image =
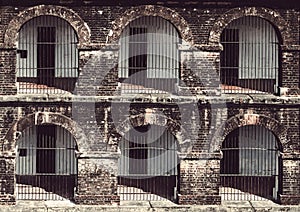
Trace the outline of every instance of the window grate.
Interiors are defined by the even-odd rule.
[[[118,71],[120,82],[120,88],[122,93],[167,93],[165,92],[175,93],[177,84],[179,79],[179,55],[178,50],[179,36],[177,31],[171,23],[164,19],[159,17],[148,16],[139,18],[130,23],[123,31],[120,41],[120,53]]]
[[[119,160],[118,181],[118,193],[120,196],[121,200],[139,200],[146,201],[167,200],[176,201],[177,196],[176,196],[178,177],[178,165],[177,146],[175,138],[172,134],[163,127],[152,125],[146,125],[131,129],[125,137],[120,144],[121,156]]]
[[[274,28],[269,22],[261,18],[251,16],[238,19],[229,24],[223,32],[221,36],[221,43],[223,46],[223,51],[221,52],[220,71],[220,77],[223,93],[259,93],[263,94],[270,93],[276,93],[278,89],[279,83],[278,74],[279,76],[279,44],[278,37]]]
[[[221,181],[220,194],[224,201],[246,200],[250,201],[255,200],[264,200],[269,199],[274,201],[278,200],[280,192],[280,173],[281,162],[278,142],[274,134],[261,126],[248,125],[237,129],[228,135],[223,143],[221,148],[223,155],[220,166],[220,177]]]
[[[18,154],[16,160],[16,197],[20,200],[72,200],[74,197],[74,191],[77,175],[77,161],[75,154],[76,145],[74,139],[70,133],[61,127],[53,125],[38,125],[24,130],[21,137],[17,140]]]
[[[74,92],[76,82],[78,77],[78,53],[77,46],[78,40],[74,30],[67,22],[60,18],[52,16],[41,16],[32,19],[23,25],[19,32],[19,37],[17,55],[17,79],[18,93],[23,94],[65,94]]]

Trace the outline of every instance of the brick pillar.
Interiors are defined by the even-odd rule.
[[[211,48],[203,49],[200,51],[181,51],[181,55],[180,55],[182,63],[181,72],[179,87],[178,91],[180,95],[200,94],[213,95],[220,95],[220,91],[219,86],[220,84],[219,69],[220,51],[218,46],[211,46]]]
[[[300,154],[284,154],[283,159],[283,166],[282,187],[282,193],[280,196],[280,200],[282,204],[287,205],[296,205],[300,204]]]
[[[111,45],[106,47],[106,49],[93,50],[93,51],[86,49],[80,49],[80,65],[79,67],[80,71],[80,75],[77,82],[76,89],[76,93],[83,96],[87,95],[96,96],[110,96],[114,95],[117,89],[119,79],[117,67],[118,63],[118,46]]]
[[[285,95],[298,95],[300,94],[299,81],[299,60],[298,60],[294,58],[299,58],[299,53],[297,49],[293,48],[292,44],[291,46],[286,45],[288,46],[284,46],[282,53],[282,75],[280,79],[282,83],[279,89],[279,94],[284,96]]]
[[[0,49],[0,95],[13,95],[17,93],[17,89],[15,79],[16,81],[16,49]]]
[[[206,155],[202,154],[196,158],[186,158],[181,161],[180,166],[180,193],[178,199],[180,204],[184,204],[191,205],[193,204],[202,205],[221,204],[221,198],[219,194],[219,189],[220,179],[219,175],[220,171],[220,154]]]
[[[0,205],[5,205],[14,204],[16,200],[15,197],[14,193],[15,181],[15,157],[11,156],[0,156]]]
[[[78,159],[78,179],[77,188],[75,194],[75,203],[79,204],[94,205],[118,205],[120,201],[120,198],[117,194],[117,180],[118,154],[114,153],[105,153],[100,155],[98,153],[94,155],[81,155]]]

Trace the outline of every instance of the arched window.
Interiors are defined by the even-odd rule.
[[[52,16],[41,16],[34,18],[24,24],[19,31],[17,55],[17,71],[18,93],[64,93],[73,91],[78,74],[78,53],[77,46],[78,40],[74,30],[68,22],[60,18]]]
[[[76,146],[76,142],[72,135],[65,129],[56,125],[37,125],[26,129],[22,132],[22,136],[17,141],[16,176],[16,195],[17,199],[30,200],[53,200],[74,199],[74,191],[77,174],[77,160],[75,154]]]
[[[179,35],[175,27],[168,21],[160,17],[146,16],[137,19],[128,24],[122,33],[120,41],[120,51],[118,73],[121,84],[122,92],[143,93],[151,93],[174,92],[176,84],[179,78],[179,56],[177,44],[179,43]]]
[[[221,37],[221,43],[224,48],[221,54],[221,72],[220,76],[222,85],[223,92],[228,93],[275,93],[279,84],[279,41],[275,28],[267,21],[258,17],[246,16],[233,21],[223,30]]]
[[[176,199],[178,168],[177,143],[176,138],[167,130],[163,127],[155,125],[146,125],[144,126],[140,126],[130,130],[120,144],[121,155],[119,161],[119,175],[118,179],[119,183],[119,194],[122,200],[163,200],[164,198],[175,201]]]
[[[221,186],[220,193],[223,200],[261,200],[270,199],[276,201],[278,200],[280,192],[281,157],[280,155],[281,147],[277,139],[272,132],[261,126],[249,125],[238,128],[227,135],[221,149],[223,154],[220,173],[221,177]]]

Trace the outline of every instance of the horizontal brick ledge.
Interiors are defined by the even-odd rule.
[[[120,197],[117,195],[75,195],[75,197],[74,199],[76,204],[91,205],[119,205],[120,201]]]
[[[219,195],[179,195],[178,197],[178,201],[180,205],[184,204],[185,205],[220,205],[221,203],[221,196]]]

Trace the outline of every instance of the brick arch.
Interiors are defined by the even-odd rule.
[[[177,29],[181,38],[186,42],[193,44],[193,39],[191,30],[188,23],[187,22],[180,14],[173,10],[172,9],[160,6],[152,5],[145,5],[141,6],[137,6],[127,10],[121,15],[113,22],[112,31],[113,33],[108,39],[109,42],[118,41],[124,28],[131,22],[134,20],[143,16],[158,16],[167,20],[171,22]]]
[[[122,136],[124,136],[130,130],[134,127],[137,127],[149,124],[151,125],[166,126],[166,129],[176,138],[178,151],[177,152],[181,155],[179,156],[183,157],[190,152],[189,151],[192,149],[192,140],[189,135],[187,131],[176,121],[169,118],[163,115],[159,114],[151,114],[149,118],[145,115],[139,115],[132,117],[128,118],[120,124],[117,128],[117,132]],[[118,143],[120,142],[121,138],[119,138]]]
[[[283,148],[288,141],[287,140],[287,131],[286,127],[282,126],[278,121],[272,118],[263,115],[253,114],[241,114],[232,117],[219,127],[214,136],[212,140],[211,151],[212,152],[219,152],[223,142],[225,141],[226,136],[232,132],[233,131],[241,127],[249,125],[254,125],[261,126],[272,132],[277,138],[279,142],[279,145]]]
[[[289,41],[290,34],[288,28],[287,29],[288,24],[285,19],[281,16],[279,12],[273,10],[268,8],[254,7],[247,7],[243,8],[235,8],[230,10],[225,13],[215,22],[210,31],[209,38],[209,42],[211,45],[220,43],[220,38],[223,31],[230,22],[239,18],[247,16],[254,16],[259,17],[265,19],[271,23],[275,28],[278,33],[277,32],[278,37],[282,44],[284,44]]]
[[[24,117],[17,121],[9,130],[5,137],[4,141],[2,145],[2,150],[6,152],[14,152],[16,144],[18,137],[18,133],[22,133],[26,128],[31,127],[37,125],[49,124],[53,124],[62,127],[68,131],[74,138],[76,142],[79,153],[84,149],[85,144],[87,140],[85,135],[83,131],[76,122],[69,118],[61,114],[48,112],[36,112],[38,113],[31,114]]]
[[[90,43],[90,30],[86,23],[82,20],[80,16],[72,10],[64,7],[51,5],[39,5],[26,9],[20,13],[12,20],[10,22],[5,33],[4,41],[5,47],[16,47],[17,40],[18,36],[18,32],[22,26],[24,24],[31,19],[39,16],[48,15],[55,16],[63,19],[69,23],[73,28],[77,34],[79,42],[79,46],[83,46]]]

